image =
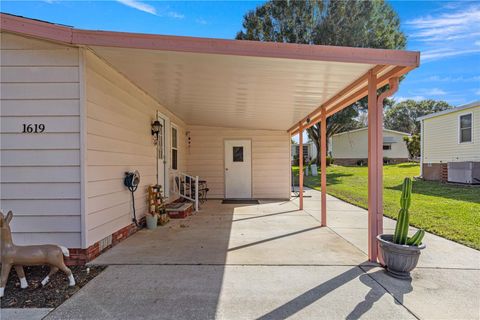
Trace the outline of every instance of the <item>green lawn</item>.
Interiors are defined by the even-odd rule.
[[[449,185],[435,182],[416,180],[413,184],[412,204],[410,211],[410,224],[446,238],[459,242],[476,249],[480,249],[480,187]],[[367,167],[350,167],[333,165],[327,168],[327,193],[343,200],[367,209]],[[399,208],[399,201],[401,193],[401,185],[404,178],[418,176],[420,172],[419,165],[414,163],[397,164],[384,166],[384,215],[396,219]],[[319,177],[307,176],[304,180],[304,185],[319,190]],[[298,167],[293,167],[294,172],[298,175]]]

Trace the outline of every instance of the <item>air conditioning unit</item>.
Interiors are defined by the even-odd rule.
[[[448,181],[451,182],[470,184],[480,184],[480,162],[475,162],[472,161],[468,162],[448,162]]]

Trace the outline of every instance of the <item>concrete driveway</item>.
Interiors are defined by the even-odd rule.
[[[218,201],[209,201],[198,214],[185,220],[177,220],[154,231],[143,230],[97,258],[93,263],[110,265],[107,269],[70,299],[48,315],[47,319],[313,319],[416,319],[478,319],[480,307],[480,252],[432,235],[426,237],[427,248],[411,281],[396,280],[386,275],[382,269],[366,262],[367,217],[365,211],[329,196],[328,201],[329,228],[319,228],[319,191],[306,190],[305,210],[298,211],[296,200],[284,202],[265,202],[259,205],[223,205]],[[385,218],[386,230],[393,228],[394,222]]]

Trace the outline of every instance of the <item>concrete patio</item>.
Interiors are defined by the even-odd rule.
[[[97,258],[93,263],[110,265],[107,269],[70,299],[48,315],[47,319],[260,319],[354,319],[358,318],[373,319],[480,319],[480,252],[430,234],[424,239],[427,246],[414,273],[411,281],[396,280],[386,275],[382,268],[367,262],[367,215],[365,210],[328,196],[328,228],[319,228],[320,204],[320,192],[306,189],[304,211],[298,211],[297,200],[282,202],[263,202],[259,205],[223,205],[218,201],[209,200],[198,214],[185,220],[177,220],[154,231],[143,230]],[[387,232],[394,228],[394,221],[385,218],[384,224]]]

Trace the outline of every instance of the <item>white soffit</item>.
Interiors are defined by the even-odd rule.
[[[93,46],[92,50],[130,80],[187,123],[193,125],[280,130],[287,130],[324,102],[363,75],[376,65],[368,64],[302,60],[195,53],[189,53],[142,49],[136,49]]]

